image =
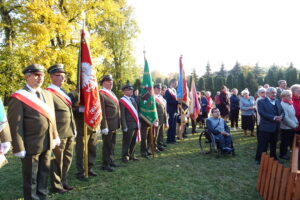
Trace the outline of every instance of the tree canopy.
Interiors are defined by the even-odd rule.
[[[93,58],[93,65],[96,66],[98,79],[103,75],[109,73],[113,75],[115,82],[115,91],[118,92],[124,83],[128,80],[133,83],[140,75],[142,69],[138,68],[132,55],[132,43],[139,32],[138,26],[135,20],[132,16],[133,11],[131,7],[127,5],[126,0],[102,0],[98,1],[90,0],[37,0],[33,1],[17,0],[0,0],[0,31],[2,40],[0,44],[0,71],[2,72],[0,76],[0,82],[1,86],[0,91],[2,95],[6,96],[23,86],[21,70],[30,63],[38,63],[43,65],[47,68],[56,63],[60,63],[64,64],[68,75],[66,89],[74,89],[77,77],[76,76],[78,57],[78,53],[80,42],[80,32],[83,26],[83,10],[85,14],[85,25],[90,34],[89,37],[91,53]],[[47,77],[45,83],[46,85],[49,81]]]

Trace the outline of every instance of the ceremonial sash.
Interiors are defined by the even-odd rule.
[[[53,93],[65,102],[68,106],[72,107],[72,102],[69,96],[59,88],[52,85],[49,85],[51,86],[47,86],[49,87],[45,89]]]
[[[136,141],[140,142],[141,140],[141,136],[139,126],[140,128],[139,124],[139,120],[137,111],[130,101],[125,97],[123,97],[120,99],[120,103],[122,103],[129,112],[136,122],[137,126],[138,126],[137,133]]]
[[[171,90],[173,89],[168,88],[168,90],[170,94],[173,99],[177,100],[176,94]]]
[[[56,129],[55,116],[54,110],[53,110],[44,102],[38,98],[34,95],[27,91],[23,89],[19,90],[10,96],[17,99],[24,103],[28,106],[35,110],[48,119],[54,128]],[[56,139],[56,135],[54,134],[53,133],[53,138]]]
[[[104,89],[100,89],[100,93],[101,93],[109,97],[110,98],[118,105],[119,102],[117,98],[112,92],[108,90],[103,88]]]
[[[164,99],[159,98],[159,96],[155,96],[155,101],[160,104],[165,108],[166,108],[166,103]]]

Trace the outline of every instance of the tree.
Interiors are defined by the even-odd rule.
[[[215,76],[214,79],[214,85],[215,91],[213,92],[219,91],[217,90],[221,90],[222,86],[226,85],[225,84],[225,78],[220,76]]]
[[[247,77],[246,75],[245,87],[248,88],[248,89],[250,93],[250,95],[254,96],[258,88],[258,84],[253,73],[252,72],[248,72]]]
[[[219,75],[217,76],[225,77],[226,75],[225,66],[224,68],[224,63],[222,63],[220,70],[217,74]]]
[[[155,80],[155,84],[162,83],[162,78],[161,77],[157,77]]]
[[[109,73],[113,75],[115,85],[114,90],[119,90],[126,80],[133,82],[136,78],[140,76],[142,69],[136,66],[134,57],[132,55],[132,43],[139,31],[136,22],[132,16],[132,8],[126,4],[125,0],[113,1],[115,0],[97,1],[88,0],[52,1],[44,0],[28,1],[0,0],[0,33],[4,33],[2,37],[3,41],[0,47],[0,70],[6,73],[5,77],[1,73],[0,82],[1,86],[0,90],[1,94],[7,95],[20,88],[23,83],[21,69],[29,64],[38,63],[48,67],[55,63],[63,63],[68,74],[66,89],[74,89],[77,77],[77,69],[78,53],[80,38],[80,31],[82,28],[82,11],[86,12],[86,27],[90,33],[89,43],[93,60],[93,64],[97,70],[97,76],[100,77],[105,73]],[[45,85],[49,83],[49,79],[46,75]]]
[[[293,67],[292,62],[290,66],[286,71],[286,77],[287,85],[290,86],[297,83],[298,77],[298,73],[297,69]]]
[[[238,77],[240,73],[242,73],[241,67],[239,62],[237,61],[236,63],[230,72],[234,77]]]
[[[231,89],[235,88],[236,86],[234,83],[233,75],[231,74],[230,73],[227,77],[226,82],[226,86]]]
[[[256,63],[254,69],[253,68],[253,73],[255,77],[256,78],[260,77],[264,75],[264,70],[257,64],[259,63]]]
[[[163,84],[167,86],[169,86],[169,82],[168,78],[165,78]]]
[[[212,75],[211,72],[211,68],[209,62],[208,62],[206,66],[206,70],[205,77],[208,77]]]
[[[206,81],[205,86],[207,91],[211,91],[212,93],[216,92],[214,91],[215,87],[214,89],[214,84],[213,77],[211,76],[207,78]]]
[[[200,77],[197,82],[196,86],[197,90],[202,91],[202,90],[206,91],[205,77],[204,79],[204,77]]]
[[[246,85],[245,82],[245,78],[243,73],[240,73],[238,76],[238,84],[236,84],[238,90],[240,91],[244,90]]]
[[[270,69],[268,71],[266,76],[265,77],[265,84],[269,84],[271,86],[275,87],[279,84],[277,83],[278,79],[278,73],[279,67],[275,65],[272,65]]]

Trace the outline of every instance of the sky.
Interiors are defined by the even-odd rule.
[[[204,74],[206,65],[209,62],[213,71],[218,71],[224,62],[225,69],[230,70],[237,61],[242,65],[249,65],[253,66],[257,63],[262,67],[268,67],[274,64],[281,66],[289,66],[291,61],[296,68],[300,69],[300,17],[299,6],[300,2],[296,0],[174,0],[128,0],[128,4],[134,8],[134,16],[138,23],[141,32],[134,44],[135,49],[134,54],[139,65],[143,66],[143,50],[146,49],[146,56],[149,64],[150,70],[157,70],[166,75],[171,72],[177,72],[179,69],[179,57],[183,54],[183,63],[187,75],[194,67],[199,75]]]

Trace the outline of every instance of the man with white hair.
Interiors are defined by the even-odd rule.
[[[266,98],[259,101],[258,102],[258,111],[261,118],[260,120],[259,129],[259,142],[256,156],[255,160],[257,164],[259,164],[261,159],[261,155],[263,152],[267,152],[268,146],[270,146],[270,157],[274,157],[275,160],[277,160],[276,151],[276,149],[278,134],[280,126],[280,121],[281,123],[284,117],[284,113],[279,100],[276,99],[276,89],[273,87],[271,87],[266,90],[267,96]]]
[[[280,80],[278,81],[277,94],[276,98],[278,99],[281,99],[281,95],[282,91],[286,90],[287,86],[287,84],[286,80]]]

